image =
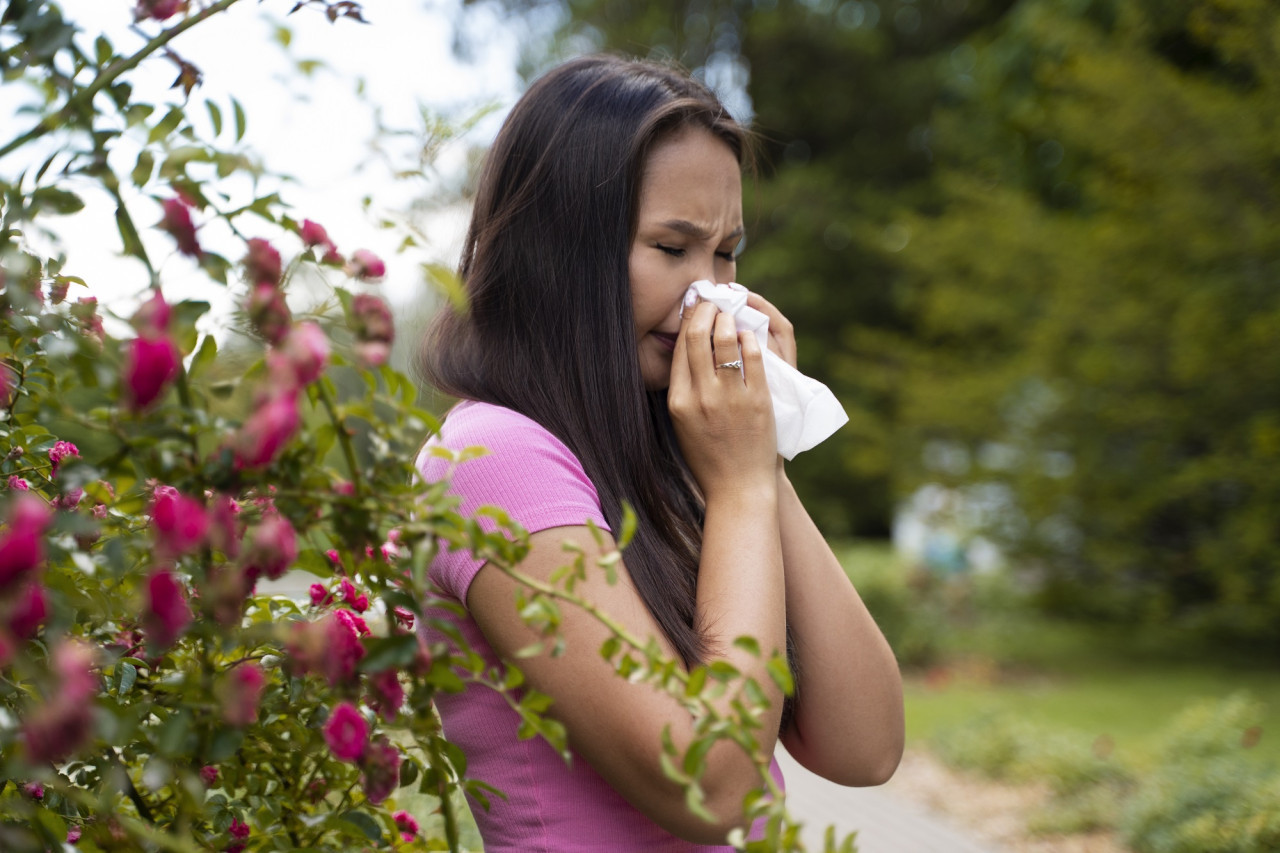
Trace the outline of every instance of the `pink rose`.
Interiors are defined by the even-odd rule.
[[[264,284],[279,285],[282,274],[282,263],[280,254],[266,239],[252,238],[247,241],[248,252],[243,260],[246,276],[250,283],[256,285]]]
[[[401,810],[394,813],[392,816],[398,831],[400,831],[402,839],[407,843],[413,840],[419,832],[419,824],[407,811]]]
[[[375,254],[371,251],[366,249],[359,249],[352,253],[348,268],[349,274],[363,280],[379,279],[385,276],[386,270],[384,262]]]
[[[227,495],[215,494],[211,499],[208,511],[210,524],[207,535],[209,545],[233,560],[238,555],[240,546],[240,536],[237,520],[240,508],[234,499]]]
[[[28,639],[35,635],[48,614],[48,603],[42,586],[38,583],[30,583],[20,592],[9,616],[9,630],[17,639]]]
[[[358,340],[366,342],[378,342],[391,343],[394,339],[394,319],[386,302],[379,297],[369,294],[357,294],[352,301],[352,329]]]
[[[78,843],[82,836],[82,829],[78,826],[73,826],[68,829],[66,836],[66,844],[74,845]]]
[[[178,348],[167,336],[154,337],[142,335],[133,339],[127,346],[123,373],[126,395],[131,409],[138,411],[144,409],[161,397],[178,374],[181,363]]]
[[[239,469],[264,467],[273,460],[298,430],[300,423],[296,389],[277,394],[258,407],[242,427],[234,441],[235,467]]]
[[[261,282],[253,285],[245,309],[251,324],[265,340],[272,344],[278,344],[284,339],[292,322],[292,315],[282,292],[276,284]]]
[[[386,342],[376,341],[357,342],[354,348],[357,359],[362,366],[369,369],[380,367],[388,362],[391,352],[391,348]]]
[[[257,662],[247,662],[236,666],[225,676],[220,693],[223,720],[231,726],[248,726],[257,720],[260,701],[266,686],[266,678],[262,668]]]
[[[408,609],[402,606],[395,606],[392,611],[396,624],[401,627],[407,629],[412,629],[415,621],[415,615]]]
[[[171,198],[162,203],[163,215],[158,227],[174,238],[181,254],[197,258],[201,257],[203,252],[198,242],[196,233],[197,229],[192,220],[190,205],[181,198]],[[150,17],[162,20],[154,11],[144,15],[140,12],[145,5],[155,10],[168,10],[164,17],[171,16],[180,4],[174,0],[144,0],[139,5],[139,19]]]
[[[340,760],[352,763],[357,762],[365,752],[368,738],[368,725],[357,709],[347,702],[341,702],[334,708],[323,728],[323,735],[333,755]]]
[[[248,535],[249,545],[244,559],[245,571],[252,575],[264,575],[270,579],[275,580],[282,576],[297,557],[296,533],[288,520],[277,514],[272,514],[265,517]]]
[[[378,714],[388,721],[393,722],[404,702],[405,694],[397,673],[394,669],[388,669],[370,676],[368,680],[370,691],[368,702],[369,706]]]
[[[291,663],[300,674],[313,672],[325,677],[329,684],[334,687],[352,682],[356,677],[358,664],[366,654],[355,627],[339,619],[335,612],[313,623],[300,623],[295,625],[288,647]]]
[[[399,783],[399,771],[401,760],[399,752],[385,736],[381,736],[368,746],[359,764],[363,770],[362,783],[367,800],[376,805],[381,803],[394,793]]]
[[[318,607],[323,606],[332,602],[332,598],[328,593],[325,587],[318,583],[313,583],[309,589],[309,593],[312,606]]]
[[[50,511],[41,498],[29,492],[18,495],[9,507],[8,526],[0,531],[0,588],[6,587],[21,576],[37,567],[44,560],[43,535],[50,520]]]
[[[52,669],[57,680],[49,699],[29,712],[23,722],[22,733],[29,759],[35,763],[60,762],[78,751],[91,738],[92,700],[99,686],[94,670],[95,656],[91,648],[79,641],[64,641],[52,651]]]
[[[162,568],[153,572],[148,581],[147,606],[142,618],[149,642],[157,651],[167,649],[181,634],[190,623],[192,618],[184,586],[168,568]]]
[[[224,853],[242,853],[246,846],[245,841],[250,835],[251,831],[247,823],[242,822],[238,819],[234,819],[228,829],[229,835],[238,840],[224,848]]]
[[[11,475],[8,480],[8,488],[12,490],[23,491],[29,491],[30,487],[28,481],[16,475]]]
[[[0,362],[0,409],[7,409],[12,405],[19,382],[19,377],[11,368]]]
[[[322,373],[328,358],[330,349],[328,340],[320,326],[313,322],[304,322],[292,328],[280,346],[280,351],[285,357],[300,384],[306,385],[315,381]]]
[[[56,477],[61,463],[65,459],[79,457],[78,448],[73,443],[65,441],[59,441],[47,452],[52,463],[51,478]]]
[[[152,510],[152,525],[156,534],[158,550],[166,557],[177,557],[202,545],[209,529],[209,518],[202,504],[194,499],[178,493],[170,487],[159,487],[154,490],[155,497]]]
[[[210,765],[205,765],[200,769],[199,774],[204,784],[208,787],[213,787],[216,783],[219,775],[219,771],[217,767]]]
[[[361,617],[345,609],[336,609],[333,614],[334,618],[340,623],[356,637],[366,636],[370,636],[371,632],[366,623]]]
[[[38,782],[31,782],[23,785],[23,792],[28,796],[34,799],[39,800],[43,799],[45,791],[43,785]]]
[[[299,236],[308,247],[324,247],[327,253],[334,249],[334,244],[324,227],[310,219],[304,219],[299,228]]]

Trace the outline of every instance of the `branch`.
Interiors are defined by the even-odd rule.
[[[99,92],[185,31],[214,15],[223,12],[240,0],[218,0],[216,2],[193,15],[187,17],[172,27],[163,31],[130,57],[119,59],[100,71],[97,77],[76,95],[70,97],[64,106],[55,113],[42,119],[31,129],[15,138],[0,148],[0,158],[53,130],[63,127],[83,106],[88,105]]]

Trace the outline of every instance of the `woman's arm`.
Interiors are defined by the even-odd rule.
[[[804,508],[778,459],[779,518],[786,581],[787,618],[794,641],[799,678],[793,718],[781,739],[793,757],[813,772],[840,784],[861,786],[883,784],[893,773],[901,759],[904,737],[902,685],[895,657],[821,533]],[[769,316],[770,349],[795,367],[797,357],[793,326],[777,308],[754,292],[747,303]]]
[[[889,779],[901,759],[904,740],[902,685],[896,658],[838,561],[809,516],[779,464],[779,508],[786,581],[787,618],[793,635],[799,677],[793,718],[781,738],[789,753],[810,770],[839,784],[854,786],[880,785]]]
[[[786,595],[772,416],[759,347],[751,335],[741,342],[744,371],[715,371],[713,349],[735,360],[739,342],[732,318],[707,305],[687,314],[673,359],[673,375],[668,401],[684,451],[707,500],[697,592],[697,613],[714,660],[725,660],[757,682],[770,702],[758,734],[764,754],[773,752],[783,698],[764,668],[769,656],[785,648]],[[560,630],[565,650],[562,656],[536,655],[519,662],[531,686],[553,697],[552,714],[566,726],[570,744],[598,773],[637,808],[673,834],[699,843],[722,843],[729,829],[743,824],[743,797],[762,784],[751,758],[736,744],[723,740],[709,752],[701,784],[715,822],[710,824],[688,811],[683,788],[667,779],[661,765],[661,735],[668,726],[676,746],[682,749],[693,740],[692,717],[678,700],[645,684],[633,684],[619,677],[598,652],[609,630],[577,607],[563,606]],[[494,650],[509,658],[538,639],[519,617],[513,604],[518,583],[499,569],[488,564],[478,572],[468,591],[468,608]],[[576,590],[640,638],[655,638],[667,655],[677,657],[623,571],[616,586],[606,583],[603,571],[591,571]],[[519,570],[543,581],[569,560],[562,543],[569,540],[584,551],[589,564],[613,548],[611,540],[599,547],[586,528],[558,528],[535,533]],[[757,638],[762,652],[758,659],[732,644],[743,634]],[[732,695],[717,701],[726,710]]]

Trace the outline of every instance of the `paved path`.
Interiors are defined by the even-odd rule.
[[[860,853],[1001,853],[990,845],[973,840],[941,818],[887,790],[879,788],[845,788],[829,782],[807,771],[779,746],[777,757],[785,775],[788,811],[805,825],[801,836],[811,853],[822,853],[826,826],[835,825],[837,842],[851,832],[857,831],[856,844]]]

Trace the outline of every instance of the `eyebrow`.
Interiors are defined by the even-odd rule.
[[[708,240],[714,235],[705,229],[689,221],[681,219],[674,219],[659,223],[660,227],[672,230],[698,240]],[[741,236],[744,232],[744,227],[740,225],[724,238],[727,239]]]

